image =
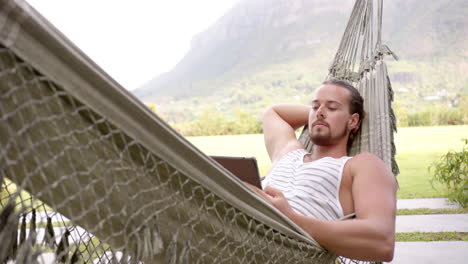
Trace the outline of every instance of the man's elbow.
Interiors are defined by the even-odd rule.
[[[265,120],[273,114],[276,113],[274,107],[274,105],[272,105],[268,107],[263,111],[262,117],[262,121],[265,122]]]
[[[391,248],[389,248],[383,253],[382,258],[383,256],[382,261],[387,262],[391,262],[393,260],[394,256],[394,246]]]
[[[263,118],[266,114],[267,116],[272,110],[273,112],[273,106],[269,106],[265,108],[262,114]]]
[[[394,256],[395,242],[394,235],[390,236],[387,236],[381,241],[379,249],[379,253],[381,261],[388,262],[392,261]]]

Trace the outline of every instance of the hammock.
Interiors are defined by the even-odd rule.
[[[321,248],[307,233],[246,187],[235,177],[188,142],[112,79],[25,2],[9,0],[0,2],[0,184],[0,264],[10,260],[20,263],[159,263],[333,263],[338,256]],[[382,59],[384,51],[381,44],[369,49],[375,56],[367,67],[354,72],[347,71],[352,63],[345,60],[350,52],[343,43],[329,72],[334,76],[344,73],[343,78],[357,80],[362,90],[373,97],[375,87],[385,87],[385,94],[391,95],[389,83],[375,78],[386,74]],[[343,39],[352,39],[352,35],[367,32],[373,17],[372,1],[357,0],[352,16],[360,19],[351,19],[346,32],[358,29]],[[391,132],[380,133],[372,124],[376,120],[389,120],[380,113],[366,124],[369,128],[360,137],[377,135],[391,138]],[[372,104],[368,107],[382,106],[385,114],[390,110],[390,100],[378,98],[387,104]],[[391,147],[385,146],[376,148],[391,151]],[[393,123],[389,122],[384,128],[391,128]],[[394,156],[387,153],[390,162]],[[353,262],[342,257],[343,262]]]
[[[396,129],[396,119],[391,104],[393,100],[393,92],[385,63],[383,59],[384,55],[392,55],[394,59],[399,59],[381,40],[382,18],[382,1],[378,0],[376,17],[372,16],[374,1],[356,1],[348,24],[338,50],[330,67],[327,79],[332,78],[341,79],[353,84],[364,98],[364,109],[367,117],[362,122],[360,131],[355,137],[349,152],[351,156],[363,152],[370,152],[382,159],[391,170],[395,176],[399,174],[399,169],[395,159],[396,149],[394,143],[393,133]],[[300,139],[309,151],[312,151],[313,145],[308,136],[307,127],[301,134]],[[373,23],[375,18],[377,22]]]

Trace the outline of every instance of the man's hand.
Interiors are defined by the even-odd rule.
[[[267,197],[267,200],[271,203],[279,210],[284,214],[289,217],[290,215],[295,213],[293,209],[291,207],[289,203],[283,193],[283,192],[278,189],[269,186],[265,186],[265,193]]]
[[[293,209],[291,207],[281,190],[268,186],[266,186],[264,191],[260,189],[255,186],[248,183],[245,184],[248,186],[261,196],[268,201],[279,210],[284,214],[289,217],[290,215],[295,213]]]

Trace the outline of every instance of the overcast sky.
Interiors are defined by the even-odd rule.
[[[127,89],[132,90],[138,87],[157,75],[170,70],[185,54],[189,50],[191,38],[198,33],[205,30],[240,0],[97,0],[26,0],[108,73]]]

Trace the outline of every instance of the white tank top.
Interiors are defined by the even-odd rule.
[[[343,217],[343,211],[339,199],[339,191],[344,165],[351,157],[346,156],[339,158],[325,157],[321,159],[310,162],[304,162],[304,156],[309,153],[304,149],[298,149],[285,154],[270,171],[262,182],[262,187],[270,186],[281,190],[284,194],[292,208],[298,213],[303,215],[326,220],[336,220]]]

